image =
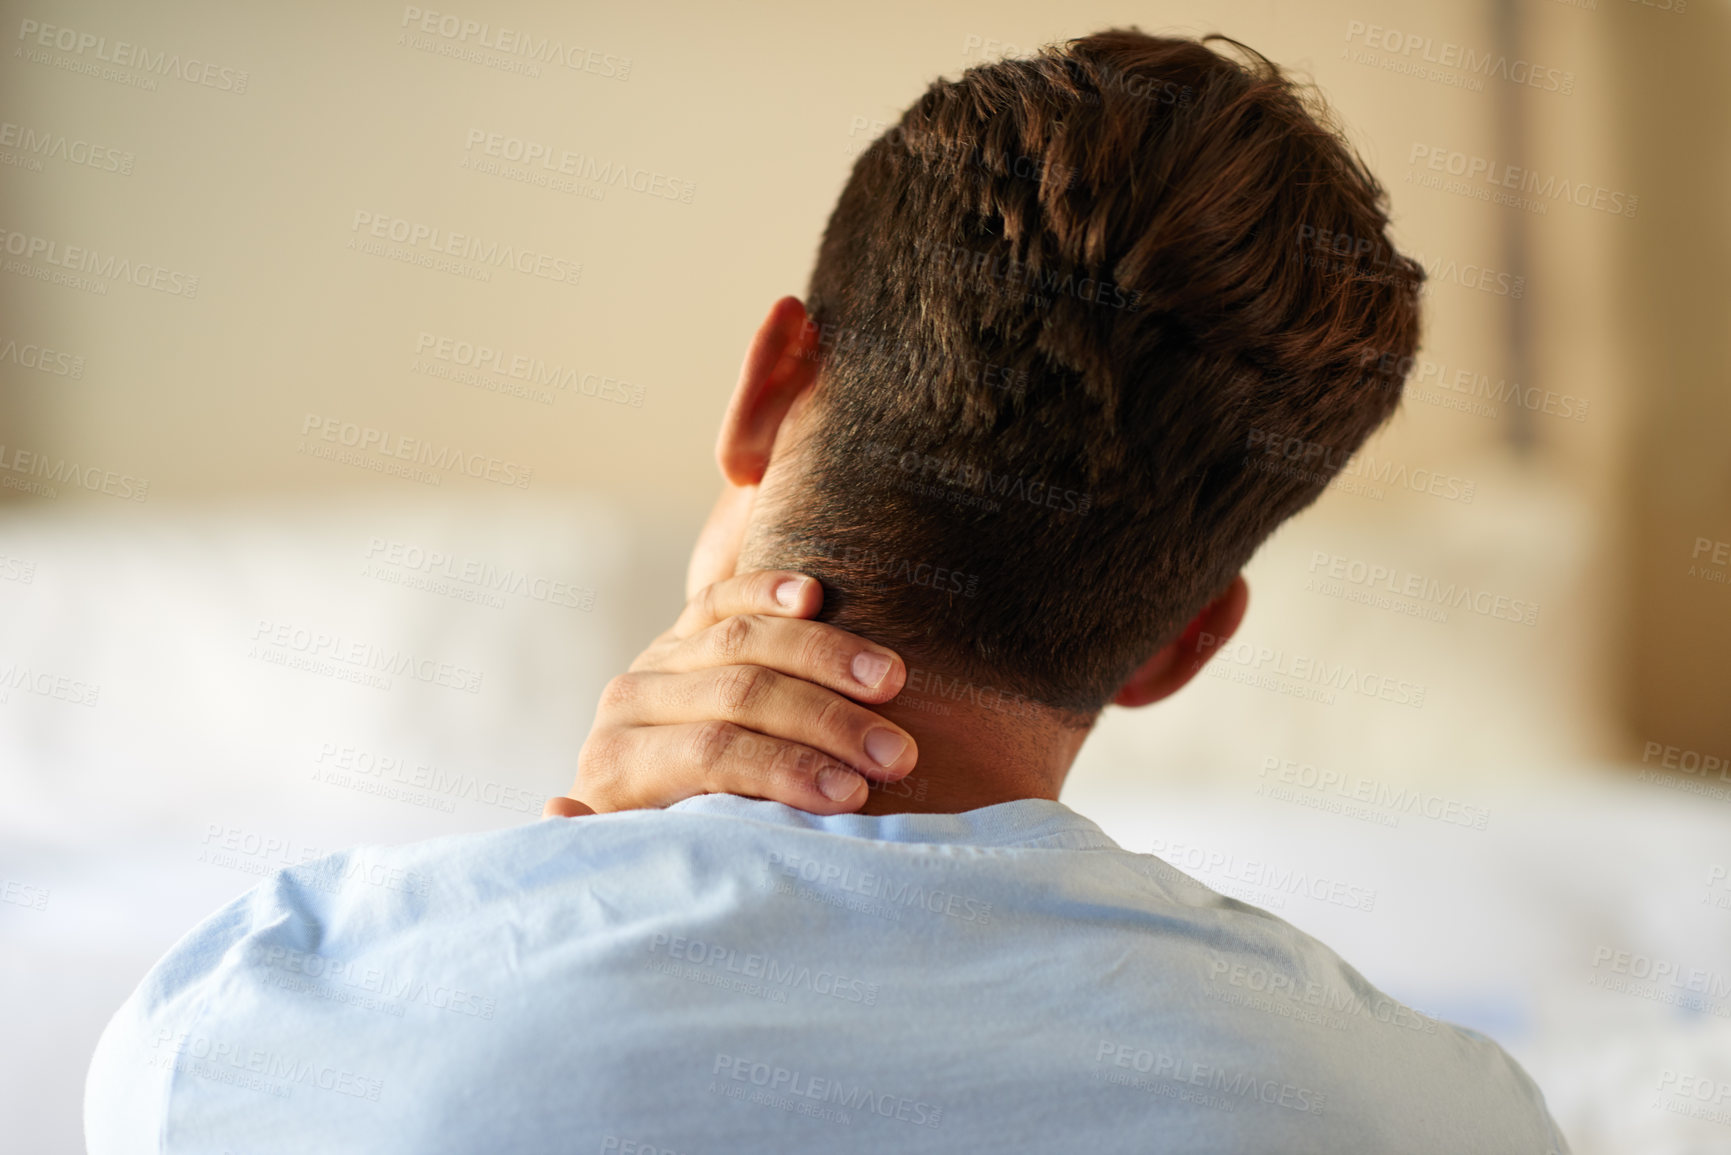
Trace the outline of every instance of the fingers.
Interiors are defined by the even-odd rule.
[[[670,632],[673,637],[682,639],[734,615],[750,613],[782,617],[805,618],[814,615],[822,605],[822,586],[813,578],[793,571],[765,570],[735,576],[705,587],[690,600]]]
[[[841,813],[859,809],[872,789],[903,791],[919,754],[909,734],[862,705],[885,703],[902,691],[909,673],[898,654],[831,625],[811,621],[823,605],[822,585],[806,574],[780,570],[752,572],[713,582],[693,595],[677,622],[605,688],[580,758],[572,798],[548,800],[545,816],[666,806],[701,793],[726,792],[765,798],[816,813]]]
[[[910,735],[876,713],[824,687],[756,665],[731,665],[682,673],[630,673],[613,679],[603,691],[601,708],[610,717],[629,726],[665,726],[714,720],[809,747],[875,779],[896,779],[913,769],[918,752]]]
[[[551,796],[544,806],[542,817],[562,817],[569,818],[593,815],[596,811],[581,801],[565,796]]]
[[[895,652],[867,642],[837,626],[795,619],[742,614],[723,620],[657,652],[654,661],[655,670],[674,674],[732,665],[759,666],[833,690],[861,702],[880,703],[894,699],[906,682],[906,667]]]
[[[666,807],[698,793],[729,793],[772,800],[814,813],[829,814],[850,812],[865,802],[869,783],[848,766],[808,746],[756,733],[730,722],[712,720],[673,726],[622,730],[593,750],[586,746],[582,777],[595,783],[595,794],[619,800],[618,809]]]

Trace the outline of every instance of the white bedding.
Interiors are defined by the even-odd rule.
[[[542,796],[566,787],[599,687],[673,614],[691,525],[668,526],[595,500],[510,508],[370,506],[88,516],[12,514],[0,526],[0,675],[31,675],[0,704],[0,938],[0,1108],[11,1150],[77,1152],[83,1069],[103,1021],[155,958],[195,921],[281,861],[350,843],[407,840],[534,819]],[[1151,851],[1318,934],[1391,994],[1497,1037],[1534,1075],[1579,1154],[1731,1151],[1731,996],[1702,1014],[1592,983],[1638,957],[1731,979],[1731,801],[1698,798],[1637,780],[1634,769],[1531,759],[1520,733],[1490,744],[1477,702],[1506,701],[1531,672],[1506,663],[1473,664],[1473,629],[1442,633],[1423,666],[1434,692],[1424,711],[1305,702],[1212,677],[1146,714],[1112,714],[1086,750],[1064,798],[1132,850]],[[1345,630],[1401,636],[1361,613],[1266,577],[1302,571],[1310,546],[1301,530],[1272,542],[1251,576],[1265,575],[1253,629],[1287,647],[1325,649]],[[1348,814],[1302,785],[1271,796],[1282,758],[1373,779],[1382,800]],[[297,638],[332,637],[323,670],[290,668]],[[1719,1122],[1682,1113],[1722,1084]],[[1440,818],[1398,809],[1417,790]],[[499,604],[477,591],[490,566]],[[1280,889],[1294,876],[1322,897]],[[1368,770],[1363,749],[1386,752]]]

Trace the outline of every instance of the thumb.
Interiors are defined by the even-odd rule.
[[[596,813],[592,808],[577,800],[566,796],[553,796],[548,799],[543,810],[543,818],[555,817],[572,818],[592,815]]]

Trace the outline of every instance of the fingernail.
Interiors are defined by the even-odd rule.
[[[881,654],[866,651],[858,653],[853,659],[851,665],[852,675],[863,685],[874,688],[880,684],[892,664],[890,658]]]
[[[852,771],[838,766],[827,766],[818,772],[817,783],[820,790],[827,798],[837,802],[845,801],[855,793],[861,780],[860,776]]]
[[[797,602],[804,584],[803,579],[790,579],[780,583],[775,589],[774,594],[776,599],[782,606],[792,608]]]
[[[882,767],[888,768],[900,757],[907,747],[907,740],[899,734],[885,729],[873,729],[867,736],[864,743],[866,751],[870,757]]]

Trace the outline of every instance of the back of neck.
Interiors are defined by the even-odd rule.
[[[874,710],[912,735],[919,749],[916,767],[898,783],[871,784],[870,797],[858,813],[873,815],[901,813],[956,813],[1024,798],[1057,799],[1065,778],[1089,730],[1062,726],[1054,720],[1023,715],[1015,717],[967,702],[943,702],[904,691],[897,699]]]

